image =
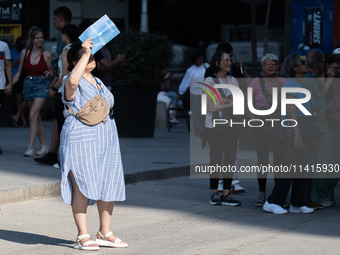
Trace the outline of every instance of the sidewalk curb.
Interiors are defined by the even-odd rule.
[[[0,200],[1,204],[7,204],[21,202],[30,200],[46,198],[59,196],[60,194],[60,182],[56,183],[54,183],[44,184],[34,185],[20,188],[1,191],[0,192]]]
[[[126,185],[138,182],[154,180],[158,180],[167,179],[175,177],[188,176],[190,175],[190,166],[188,165],[189,166],[184,166],[171,168],[155,170],[150,170],[139,172],[127,174],[124,175]]]
[[[42,199],[47,198],[60,196],[60,182],[54,182],[56,183],[41,184],[28,186],[20,188],[0,191],[0,206],[4,204],[16,203],[21,202],[38,199]],[[183,166],[163,169],[153,170],[147,170],[145,171],[126,174],[124,176],[126,185],[129,184],[146,181],[167,179],[175,177],[188,176],[190,175],[190,165],[186,165],[188,166]],[[242,162],[243,165],[252,165],[256,164],[256,160],[252,159],[240,159],[240,163]]]
[[[30,200],[41,199],[60,196],[60,182],[55,183],[42,184],[24,187],[16,189],[12,189],[8,190],[0,191],[0,209],[2,204],[6,204],[22,202]],[[186,176],[190,175],[190,166],[180,166],[182,167],[166,168],[168,169],[149,170],[140,172],[125,174],[124,176],[126,185],[138,182],[154,180],[158,180],[167,179],[175,177]]]

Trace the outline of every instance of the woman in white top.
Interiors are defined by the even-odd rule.
[[[201,106],[200,100],[202,92],[198,87],[199,82],[204,82],[204,75],[206,70],[209,66],[209,64],[204,62],[204,53],[200,51],[195,51],[192,58],[193,65],[189,68],[187,70],[183,78],[179,87],[179,91],[177,97],[177,101],[183,96],[183,106],[188,109],[190,106],[189,102],[190,102],[189,94],[191,98],[191,109],[193,114],[193,118],[194,128],[195,134],[199,134],[201,130],[200,131],[201,124],[200,120],[201,112],[200,106]]]
[[[223,158],[222,167],[234,166],[236,157],[237,143],[237,137],[233,131],[233,128],[229,127],[227,124],[214,127],[213,122],[214,119],[226,119],[229,121],[232,116],[231,111],[233,104],[232,93],[227,89],[219,89],[213,90],[208,87],[215,88],[215,84],[231,84],[239,87],[237,80],[232,75],[226,75],[230,72],[231,64],[231,60],[229,54],[219,51],[212,56],[210,65],[214,75],[211,77],[206,78],[205,83],[210,92],[215,98],[215,101],[207,94],[207,113],[205,119],[205,126],[210,149],[210,166],[220,166]],[[241,205],[241,202],[231,197],[230,192],[233,172],[223,173],[223,178],[224,182],[223,187],[223,195],[220,197],[217,190],[219,179],[219,172],[216,172],[209,175],[210,177],[210,187],[213,193],[210,199],[209,203],[214,205],[218,204],[236,206]],[[222,100],[222,106],[215,93],[216,92]]]

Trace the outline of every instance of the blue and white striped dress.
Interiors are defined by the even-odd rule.
[[[93,204],[98,200],[109,202],[110,201],[125,201],[125,185],[119,144],[116,125],[114,119],[106,118],[106,123],[102,122],[95,126],[89,126],[84,124],[73,116],[68,113],[65,106],[64,113],[65,119],[60,138],[60,157],[62,178],[61,187],[61,193],[64,203],[72,204],[72,184],[68,176],[70,170],[71,171],[82,194],[88,198],[88,205]],[[82,78],[76,90],[76,97],[71,101],[65,101],[64,96],[64,88],[65,82],[68,76],[63,79],[62,92],[62,99],[63,103],[72,109],[74,114],[93,97],[99,94],[99,90],[82,76]],[[113,107],[114,101],[113,95],[99,79],[95,78],[101,86],[105,98],[111,107]]]

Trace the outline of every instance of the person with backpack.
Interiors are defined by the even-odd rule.
[[[253,96],[253,106],[259,110],[269,109],[272,104],[272,89],[277,86],[278,90],[286,83],[286,79],[279,77],[276,73],[279,67],[279,58],[273,54],[267,54],[262,58],[261,62],[263,73],[263,77],[256,78],[249,84],[248,88],[252,88],[252,95],[248,95],[246,92],[246,97]],[[259,128],[253,128],[255,142],[257,155],[257,162],[258,166],[268,166],[269,162],[269,156],[270,148],[272,146],[274,166],[279,166],[284,164],[284,146],[282,138],[272,136],[266,132],[266,130]],[[266,193],[267,173],[258,172],[257,177],[260,194],[258,199],[255,203],[255,207],[262,207],[266,201]],[[250,119],[258,119],[258,116],[254,116],[254,114],[250,112],[246,104],[245,110]],[[280,101],[278,101],[277,110],[280,111]],[[287,208],[287,204],[283,206]]]

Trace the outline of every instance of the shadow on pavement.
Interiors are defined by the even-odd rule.
[[[242,205],[237,207],[225,206],[213,206],[208,203],[211,193],[209,186],[209,179],[197,179],[186,177],[182,177],[154,182],[144,182],[127,185],[127,201],[118,204],[119,206],[138,207],[143,207],[155,209],[166,210],[183,213],[187,213],[190,218],[192,217],[216,224],[219,222],[228,222],[242,226],[254,226],[258,231],[279,230],[283,230],[310,235],[320,235],[336,237],[340,237],[340,233],[338,230],[340,226],[339,218],[340,214],[340,205],[336,204],[333,208],[326,208],[314,212],[310,214],[294,213],[290,213],[283,215],[276,215],[266,212],[260,207],[253,207],[258,197],[258,185],[256,179],[240,179],[242,186],[246,189],[245,193],[232,195],[237,199],[242,201]],[[271,193],[274,183],[273,179],[268,179],[267,184],[267,196]],[[335,193],[340,194],[340,187],[336,186]],[[286,200],[290,202],[290,194]],[[223,230],[227,233],[227,229]]]
[[[5,230],[1,230],[0,228],[0,239],[6,240],[7,241],[14,242],[22,244],[30,244],[34,245],[38,244],[49,245],[55,245],[68,247],[73,248],[73,247],[69,246],[73,244],[74,243],[68,240],[60,239],[47,236],[30,233],[15,231]]]

